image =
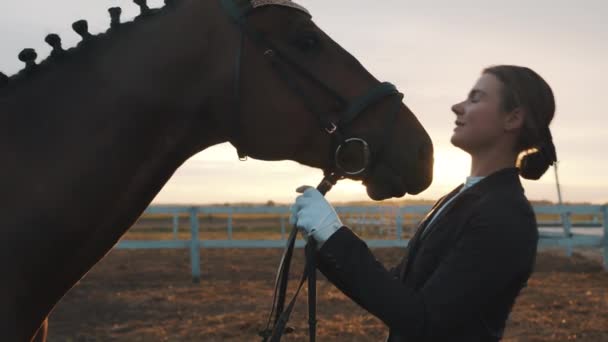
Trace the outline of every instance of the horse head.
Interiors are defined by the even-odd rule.
[[[391,84],[379,82],[351,55],[317,26],[306,9],[290,1],[277,0],[265,1],[242,1],[222,0],[225,12],[233,19],[226,35],[236,42],[223,58],[232,69],[228,85],[232,105],[224,122],[228,140],[243,154],[262,160],[292,160],[349,178],[363,181],[371,198],[376,200],[418,193],[428,187],[432,179],[433,150],[430,138],[410,109],[401,102],[403,96]]]

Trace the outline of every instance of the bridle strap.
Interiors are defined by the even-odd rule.
[[[399,92],[395,86],[388,82],[383,82],[370,90],[362,96],[354,100],[347,109],[345,113],[340,118],[340,124],[345,125],[350,123],[361,113],[366,110],[369,105],[379,102],[379,100],[391,95],[399,94]]]
[[[272,58],[272,64],[279,76],[292,91],[303,99],[303,103],[310,112],[314,113],[323,129],[332,134],[339,128],[343,129],[350,123],[371,104],[378,102],[382,98],[400,93],[393,84],[386,82],[379,84],[361,96],[355,99],[350,103],[334,89],[330,87],[311,72],[298,63],[287,53],[257,31],[246,24],[244,20],[253,9],[249,0],[220,0],[222,5],[240,29],[240,40],[237,52],[237,59],[235,70],[234,98],[237,103],[234,106],[233,121],[238,118],[240,99],[240,81],[242,70],[242,51],[244,47],[244,35],[249,36],[258,46],[265,46],[268,58]],[[333,99],[335,105],[341,108],[345,107],[344,112],[336,113],[339,118],[339,122],[331,122],[328,117],[327,112],[322,110],[312,102],[307,99],[313,98],[307,95],[303,88],[289,76],[289,72],[282,66],[280,62],[284,63],[313,83],[317,87],[321,89]],[[231,140],[235,141],[238,150],[241,146],[238,140],[239,134],[234,132]],[[239,127],[237,122],[233,127]]]
[[[275,282],[275,292],[273,298],[273,305],[268,320],[266,330],[261,332],[264,342],[279,342],[283,334],[294,330],[286,326],[289,319],[300,291],[305,281],[308,280],[308,320],[310,341],[315,341],[316,335],[316,259],[317,247],[314,238],[309,238],[305,248],[306,262],[305,269],[295,293],[285,309],[285,303],[289,270],[297,236],[298,229],[294,226],[287,240],[287,245],[281,260]],[[325,170],[326,176],[317,188],[323,194],[327,193],[343,175],[338,171],[332,172]],[[377,101],[384,97],[395,93],[390,86],[380,85],[371,95],[362,97],[368,101]],[[392,108],[385,132],[393,132],[393,126],[401,101],[402,95],[397,92],[400,100],[395,103],[395,108]],[[386,144],[391,135],[387,134],[383,144],[379,146],[378,155],[382,153]],[[365,109],[369,104],[362,101],[357,104],[358,108]],[[274,323],[271,329],[271,322],[274,312]]]
[[[300,75],[328,94],[339,107],[346,107],[347,101],[335,90],[330,87],[311,72],[298,63],[287,53],[271,41],[263,36],[257,31],[248,26],[241,20],[239,20],[242,36],[246,35],[252,39],[257,45],[265,47],[265,57],[271,60],[272,66],[276,70],[278,75],[293,93],[299,96],[307,109],[316,116],[322,128],[327,129],[331,128],[331,123],[329,122],[327,113],[319,108],[314,102],[309,100],[311,97],[306,92],[293,78],[289,77],[290,74],[282,64],[290,67]]]
[[[337,92],[285,52],[254,29],[248,26],[244,19],[253,9],[250,0],[218,0],[240,29],[240,34],[236,57],[234,84],[233,88],[235,102],[233,106],[232,127],[236,127],[231,133],[231,140],[237,149],[240,158],[245,156],[240,140],[238,116],[240,111],[240,88],[242,69],[242,58],[245,36],[249,37],[258,45],[266,48],[265,56],[270,59],[277,74],[291,90],[301,98],[306,108],[318,118],[321,128],[330,135],[332,148],[330,156],[331,166],[324,170],[325,177],[317,188],[323,194],[330,190],[337,181],[350,174],[336,168],[335,152],[340,145],[347,141],[343,130],[369,107],[386,97],[398,95],[399,98],[387,121],[387,130],[393,132],[393,123],[400,106],[402,96],[394,85],[387,82],[378,84],[361,96],[349,102]],[[285,305],[289,271],[298,231],[297,227],[294,226],[288,238],[275,281],[275,285],[272,308],[268,318],[266,329],[260,333],[264,341],[279,342],[283,333],[291,331],[287,324],[299,293],[305,281],[308,279],[309,341],[316,341],[316,261],[317,245],[313,238],[309,238],[305,248],[306,260],[305,269],[295,293],[286,308]],[[327,93],[343,111],[336,112],[338,122],[331,122],[327,112],[320,109],[306,92],[290,75],[287,66]],[[361,172],[365,172],[372,163],[371,159],[363,168]],[[384,144],[378,144],[378,156],[384,149]],[[378,141],[388,141],[392,135],[387,134],[385,138]]]
[[[289,319],[300,291],[305,281],[308,280],[309,338],[311,342],[316,340],[316,263],[317,243],[312,237],[308,240],[305,248],[306,262],[303,274],[299,282],[297,289],[284,311],[283,309],[285,302],[289,268],[298,232],[298,228],[294,225],[287,241],[287,246],[282,257],[275,283],[275,292],[272,309],[268,319],[266,329],[259,334],[263,337],[263,342],[279,342],[284,333],[293,331],[293,329],[286,326]],[[317,190],[324,195],[335,185],[339,178],[334,174],[327,175],[317,187]],[[275,313],[274,323],[272,329],[270,326],[273,313]],[[276,288],[282,289],[277,295]]]
[[[233,134],[232,139],[236,148],[237,148],[237,153],[240,160],[244,160],[248,157],[246,155],[240,147],[241,145],[239,141],[240,133],[240,124],[238,119],[240,110],[240,91],[242,64],[242,58],[244,39],[244,35],[241,31],[239,36],[239,41],[237,51],[237,55],[235,67],[235,76],[233,88],[233,96],[234,100],[233,107],[233,115],[231,116],[232,122],[231,121],[232,130]]]
[[[344,112],[338,114],[338,121],[334,122],[330,121],[329,117],[324,113],[311,101],[303,101],[306,108],[317,116],[321,128],[331,135],[330,164],[328,170],[332,172],[337,173],[344,177],[352,174],[336,168],[336,161],[334,153],[347,139],[342,131],[370,106],[389,96],[398,96],[395,106],[388,112],[391,117],[387,122],[387,126],[385,132],[392,132],[394,127],[392,125],[397,115],[403,96],[394,85],[388,82],[383,82],[374,87],[364,94],[354,99],[348,106]],[[310,98],[301,86],[290,77],[287,70],[278,61],[274,61],[273,66],[279,76],[290,89],[304,99]],[[301,75],[305,75],[309,79],[326,88],[334,98],[339,105],[343,106],[349,103],[338,95],[312,74],[289,59],[285,56],[285,61],[289,61],[289,65],[298,66]],[[378,144],[376,158],[381,155],[381,152],[387,144],[385,142],[393,136],[386,134],[378,140],[385,143]],[[362,173],[370,166],[367,163],[362,169]]]
[[[308,313],[309,335],[310,342],[314,342],[316,338],[316,277],[317,273],[316,269],[317,261],[316,263],[317,244],[315,240],[311,237],[305,246],[306,262],[305,266],[308,271]]]

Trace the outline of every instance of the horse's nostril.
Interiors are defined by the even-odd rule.
[[[432,159],[432,155],[433,151],[432,149],[432,145],[428,143],[424,143],[419,149],[418,154],[418,160],[421,161],[427,161]]]

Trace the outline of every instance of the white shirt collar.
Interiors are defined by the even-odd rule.
[[[471,176],[467,177],[462,190],[467,189],[473,186],[486,177],[480,176]]]

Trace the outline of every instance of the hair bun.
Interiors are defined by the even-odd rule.
[[[526,154],[522,156],[519,164],[520,174],[523,178],[531,180],[537,180],[547,171],[549,166],[554,163],[546,157],[546,154],[542,149],[537,151]]]

